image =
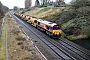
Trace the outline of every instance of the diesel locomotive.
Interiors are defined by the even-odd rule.
[[[60,37],[62,32],[61,27],[61,26],[55,23],[45,20],[36,18],[37,17],[31,17],[33,16],[26,15],[16,12],[13,14],[15,15],[23,20],[24,20],[29,23],[33,26],[40,30],[44,32],[49,36],[53,38],[59,38]]]

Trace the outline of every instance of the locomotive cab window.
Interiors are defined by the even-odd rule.
[[[53,30],[59,30],[60,28],[60,26],[58,25],[54,26],[53,25]]]

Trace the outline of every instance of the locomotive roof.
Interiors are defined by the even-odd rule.
[[[52,26],[56,25],[58,24],[54,23],[41,19],[36,20],[38,21],[49,26],[54,27]]]

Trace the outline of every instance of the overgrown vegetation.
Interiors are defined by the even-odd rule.
[[[5,60],[5,26],[3,26],[2,31],[2,35],[0,35],[0,60]]]
[[[36,8],[32,9],[24,14],[28,14],[32,16],[33,16],[47,20],[52,21],[50,22],[54,22],[60,25],[62,25],[62,29],[64,33],[63,35],[62,33],[63,36],[71,40],[79,39],[84,37],[85,38],[90,37],[89,33],[90,35],[90,33],[88,29],[88,28],[90,25],[90,1],[88,0],[76,0],[76,3],[72,5],[68,5],[57,7],[50,7]]]

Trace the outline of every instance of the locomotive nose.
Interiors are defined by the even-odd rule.
[[[60,30],[53,30],[53,34],[57,35],[61,34],[62,31]]]

